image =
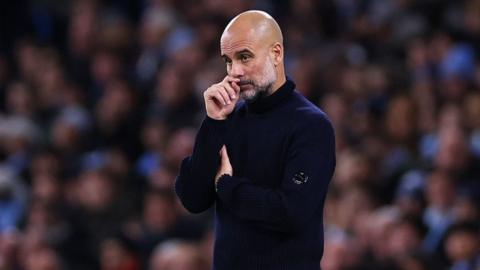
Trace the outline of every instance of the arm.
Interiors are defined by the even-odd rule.
[[[219,162],[219,152],[221,147],[224,143],[224,138],[227,127],[226,121],[222,120],[215,120],[207,117],[203,122],[197,135],[192,155],[184,159],[181,165],[180,171],[175,184],[175,190],[185,208],[191,212],[198,213],[205,211],[213,204],[215,198],[214,185],[214,178]]]
[[[335,167],[335,144],[333,128],[327,118],[321,118],[320,120],[304,124],[297,129],[288,151],[288,158],[280,186],[274,190],[254,185],[249,180],[230,176],[225,174],[218,179],[217,186],[217,193],[220,199],[239,217],[246,220],[252,221],[261,226],[273,230],[287,232],[295,232],[300,230],[313,216],[318,208],[323,202],[326,195],[327,189]]]
[[[238,100],[238,94],[239,88],[235,83],[237,80],[227,76],[223,81],[208,88],[204,93],[207,116],[201,126],[197,135],[192,155],[184,159],[181,165],[180,171],[175,183],[175,191],[186,209],[194,213],[199,213],[208,209],[213,203],[215,199],[214,183],[214,179],[219,163],[219,152],[221,147],[224,143],[228,122],[227,118],[232,112]]]

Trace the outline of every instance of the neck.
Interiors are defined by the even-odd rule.
[[[282,81],[286,82],[274,91],[276,92],[270,91],[270,95],[265,95],[251,102],[246,103],[248,111],[251,113],[258,114],[266,112],[271,110],[275,107],[279,106],[286,98],[292,94],[295,88],[295,84],[291,81],[286,79]],[[273,90],[273,84],[271,88]]]

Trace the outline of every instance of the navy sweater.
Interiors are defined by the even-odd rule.
[[[335,143],[332,125],[324,113],[295,90],[295,84],[289,80],[271,95],[251,103],[240,102],[226,120],[220,121],[206,117],[199,130],[192,155],[183,161],[175,186],[176,193],[187,210],[194,213],[201,213],[214,204],[216,208],[215,223],[214,269],[219,270],[283,270],[318,270],[323,251],[323,208],[329,182],[334,171],[335,163]],[[233,176],[224,175],[220,178],[215,191],[214,179],[220,163],[219,151],[225,143],[233,170]]]

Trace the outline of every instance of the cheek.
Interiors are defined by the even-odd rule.
[[[250,65],[246,65],[245,69],[245,73],[250,75],[253,77],[257,78],[263,75],[265,67],[265,62],[259,61],[252,62],[248,64]]]

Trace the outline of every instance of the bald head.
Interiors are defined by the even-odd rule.
[[[241,96],[247,100],[254,100],[263,95],[269,95],[276,91],[286,80],[284,68],[283,56],[283,38],[279,25],[267,12],[253,10],[244,12],[232,19],[226,27],[223,33],[220,41],[221,53],[222,57],[226,63],[228,76],[241,79],[240,83],[241,89]]]
[[[226,27],[222,35],[222,40],[227,37],[231,35],[239,35],[237,34],[247,35],[251,38],[261,39],[262,42],[266,42],[270,44],[277,42],[283,45],[283,38],[281,30],[278,24],[272,16],[267,13],[263,11],[254,10],[250,10],[242,13],[233,18]]]

